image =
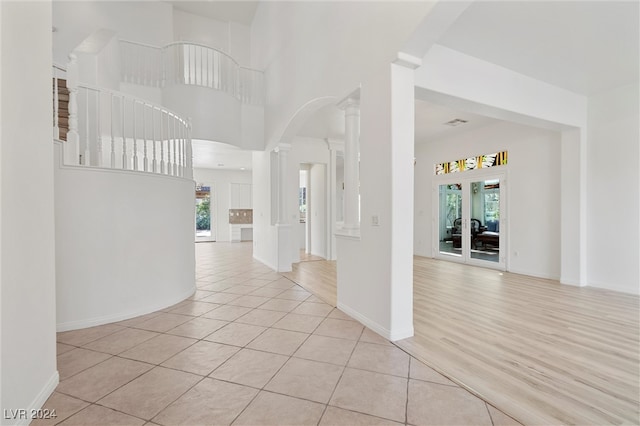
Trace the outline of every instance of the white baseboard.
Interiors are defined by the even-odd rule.
[[[195,283],[193,287],[175,297],[163,302],[138,309],[134,311],[125,312],[99,317],[76,321],[72,321],[63,323],[57,323],[56,328],[57,332],[67,331],[91,327],[129,319],[154,312],[166,308],[182,301],[194,294],[196,288]]]
[[[538,271],[533,271],[516,268],[509,267],[507,270],[508,272],[516,274],[529,276],[533,277],[553,280],[560,281],[560,276],[547,273],[541,273]]]
[[[28,426],[34,419],[31,418],[31,413],[36,412],[42,408],[47,400],[52,394],[59,383],[59,372],[56,370],[49,379],[41,390],[28,407],[26,407],[26,414],[25,418],[15,419],[14,426]]]
[[[257,257],[254,253],[252,258],[260,262],[277,272],[277,267],[269,262],[266,261],[258,256]]]
[[[357,320],[367,327],[374,331],[380,335],[391,341],[395,341],[414,336],[414,331],[413,326],[404,330],[397,330],[393,332],[367,317],[361,314],[348,306],[338,302],[338,309],[339,309],[348,315]]]

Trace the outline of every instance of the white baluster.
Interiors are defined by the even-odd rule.
[[[191,118],[189,118],[187,131],[186,150],[186,155],[187,177],[191,179],[193,178],[192,155],[191,137],[192,127],[192,123]]]
[[[78,122],[77,89],[77,56],[72,53],[69,56],[67,76],[67,86],[69,93],[69,130],[67,134],[67,143],[65,146],[65,150],[66,164],[77,165],[79,164],[79,145]]]
[[[101,92],[97,91],[96,94],[96,104],[97,118],[96,122],[97,144],[97,167],[103,167],[103,147],[101,129]]]
[[[58,82],[57,69],[53,67],[54,74],[53,81],[54,85],[53,96],[53,139],[60,139],[59,124],[59,91]]]
[[[133,113],[132,114],[133,146],[133,170],[137,171],[138,169],[137,143],[136,132],[136,122],[135,111],[136,103],[135,98],[132,102]]]
[[[125,98],[122,94],[121,101],[121,105],[122,133],[122,167],[125,171],[127,168],[127,150],[126,145],[125,122]]]
[[[148,165],[147,148],[146,127],[146,104],[143,104],[142,116],[143,136],[143,149],[144,153],[143,164],[143,170],[148,173]]]
[[[84,154],[82,160],[82,164],[86,166],[90,166],[90,147],[89,143],[90,139],[89,106],[89,89],[85,87],[85,133],[84,150]]]
[[[164,111],[160,110],[160,173],[163,174],[165,173],[164,152],[164,129],[162,115],[163,117],[163,112]]]
[[[174,127],[173,125],[174,129],[173,134],[174,135],[173,140],[173,175],[177,176],[178,174],[176,158],[176,145],[177,131],[176,133],[177,127],[176,129],[177,118],[175,115],[173,121]]]
[[[152,123],[151,121],[152,129],[152,140],[153,144],[152,157],[152,171],[153,173],[157,173],[157,164],[156,147],[155,114],[155,107],[152,107],[151,114]]]
[[[173,172],[173,168],[171,162],[171,141],[172,135],[171,122],[170,120],[171,116],[167,111],[167,174],[172,176]]]
[[[115,144],[114,121],[114,97],[113,93],[110,93],[110,132],[111,142],[110,163],[110,167],[115,169]]]

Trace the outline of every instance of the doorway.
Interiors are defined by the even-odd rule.
[[[197,185],[195,195],[195,242],[215,241],[215,232],[213,216],[212,195],[211,187],[202,185]]]
[[[449,176],[436,180],[434,191],[438,200],[433,204],[437,207],[435,236],[436,258],[455,261],[506,270],[506,215],[505,206],[506,182],[504,174],[475,174],[471,177]]]

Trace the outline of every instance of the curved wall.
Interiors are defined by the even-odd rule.
[[[54,173],[55,195],[56,266],[57,330],[61,331],[87,327],[129,318],[164,308],[185,299],[195,291],[194,216],[194,182],[188,179],[137,172],[105,169],[61,166],[61,143],[55,142]]]

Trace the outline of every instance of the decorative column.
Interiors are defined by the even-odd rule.
[[[329,150],[329,158],[328,183],[329,187],[328,191],[329,197],[329,216],[328,237],[327,239],[328,243],[327,260],[337,260],[337,255],[335,233],[337,229],[337,215],[338,209],[342,212],[343,206],[342,202],[338,203],[338,192],[337,187],[341,184],[343,180],[338,181],[337,176],[337,163],[338,151],[342,157],[344,150],[344,141],[332,140],[327,138],[325,141]]]
[[[278,166],[277,181],[277,193],[278,211],[276,224],[277,234],[277,245],[278,249],[277,258],[277,268],[278,272],[284,272],[291,271],[292,256],[291,225],[288,216],[287,190],[289,179],[288,154],[291,148],[290,144],[281,143],[275,150],[278,155],[277,168]]]
[[[344,222],[343,229],[348,232],[357,232],[360,227],[359,177],[359,155],[360,151],[359,147],[360,131],[360,112],[359,93],[356,95],[349,96],[338,105],[338,106],[345,111],[345,132],[344,155]]]
[[[64,147],[65,160],[65,164],[70,165],[76,165],[80,164],[79,145],[78,120],[78,106],[77,102],[78,86],[78,70],[77,57],[73,52],[69,56],[69,62],[67,68],[67,86],[69,93],[69,129],[67,135],[67,141]]]

